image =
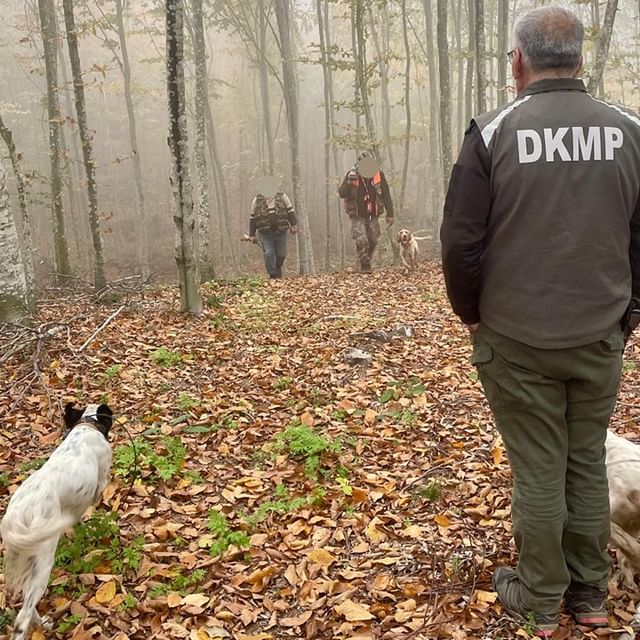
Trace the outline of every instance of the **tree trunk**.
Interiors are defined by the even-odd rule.
[[[484,0],[475,0],[475,48],[476,70],[476,84],[477,110],[479,114],[486,112],[487,108],[486,95],[487,82],[486,77],[486,56],[484,14]]]
[[[372,7],[370,5],[367,9],[371,34],[378,60],[378,65],[380,76],[382,123],[382,133],[386,147],[389,160],[389,166],[392,173],[395,173],[395,165],[393,151],[393,146],[391,140],[391,105],[389,91],[389,85],[388,40],[388,32],[385,37],[384,31],[388,31],[389,27],[388,22],[388,13],[385,4],[380,10],[384,12],[381,27],[383,31],[382,44],[380,42],[380,38],[376,30]]]
[[[183,5],[182,0],[166,0],[166,47],[167,85],[169,120],[169,136],[168,141],[171,152],[172,164],[172,188],[175,200],[175,211],[174,220],[176,227],[175,253],[180,285],[182,311],[197,314],[201,312],[203,307],[199,287],[194,213],[189,168],[185,89],[183,61],[184,56]]]
[[[198,260],[200,277],[203,282],[211,280],[215,277],[210,247],[210,219],[208,171],[205,151],[206,139],[206,103],[208,99],[207,80],[207,67],[203,15],[202,0],[192,0],[193,28],[193,47],[195,62],[196,87],[195,92],[195,130],[194,147],[195,161],[198,178],[198,202],[197,206],[198,234]]]
[[[354,63],[354,105],[353,110],[355,118],[355,133],[357,144],[356,146],[358,150],[361,149],[360,131],[361,125],[361,114],[360,89],[358,76],[359,72],[359,64],[358,60],[359,56],[356,29],[356,8],[358,0],[351,0],[349,4],[350,5],[351,25],[351,35],[352,51]]]
[[[329,90],[329,73],[330,73],[328,56],[326,47],[324,25],[322,0],[316,0],[316,8],[318,23],[321,62],[323,73],[324,112],[325,126],[324,153],[324,170],[325,222],[325,246],[324,265],[325,271],[329,271],[330,265],[331,241],[331,204],[330,181],[330,150],[332,133],[331,100]]]
[[[474,114],[474,106],[473,93],[474,79],[475,57],[475,31],[474,4],[475,0],[467,0],[468,34],[468,49],[465,88],[465,125],[469,124]]]
[[[115,0],[117,25],[121,56],[120,63],[124,86],[124,94],[128,119],[130,144],[133,162],[136,199],[137,257],[143,280],[148,280],[150,273],[148,234],[142,177],[141,161],[137,139],[137,127],[132,95],[131,80],[131,71],[125,30],[123,0]]]
[[[593,71],[587,86],[587,91],[593,94],[600,83],[603,77],[604,68],[606,63],[618,4],[618,0],[608,0],[603,24],[598,37],[598,45],[594,67]]]
[[[34,311],[36,302],[35,297],[35,284],[32,231],[30,214],[27,199],[27,188],[25,182],[24,175],[21,170],[19,160],[19,155],[16,149],[11,131],[7,127],[0,115],[0,135],[7,146],[12,167],[16,178],[19,205],[21,220],[23,253],[23,262],[27,296],[27,305],[30,311]]]
[[[260,89],[264,127],[264,135],[266,139],[268,162],[267,170],[269,175],[273,175],[275,168],[275,162],[273,130],[270,99],[269,84],[269,71],[267,61],[267,53],[266,35],[268,22],[263,0],[258,0],[259,24],[259,51],[257,52]]]
[[[231,230],[231,221],[228,197],[223,169],[223,165],[220,159],[217,141],[217,135],[210,101],[208,99],[205,104],[206,114],[206,123],[207,137],[210,159],[212,167],[216,189],[216,197],[219,204],[218,208],[220,225],[220,238],[225,240],[224,245],[228,250],[232,266],[235,272],[239,271],[240,267],[234,239]]]
[[[423,0],[425,19],[427,66],[429,78],[429,160],[432,220],[433,230],[437,229],[439,223],[441,203],[441,182],[440,175],[441,167],[438,161],[440,142],[439,136],[438,83],[438,73],[436,55],[434,44],[433,8],[431,0]]]
[[[340,258],[340,266],[344,269],[346,262],[346,244],[344,234],[343,213],[340,199],[334,196],[335,206],[336,208]],[[334,94],[333,85],[333,71],[329,65],[327,78],[328,82],[329,110],[331,121],[331,130],[332,138],[335,134]],[[326,41],[326,50],[331,52],[331,35],[329,21],[329,0],[323,0],[324,6],[324,30]],[[335,144],[332,143],[334,170],[336,176],[340,176],[342,169],[338,160],[338,151]],[[336,184],[336,192],[338,184]]]
[[[498,40],[497,53],[498,75],[498,106],[503,106],[508,102],[507,79],[507,66],[508,62],[506,58],[509,34],[509,21],[508,17],[509,7],[509,0],[498,0]]]
[[[365,119],[368,141],[367,146],[372,147],[379,162],[382,160],[379,148],[378,140],[375,129],[369,98],[369,93],[368,80],[366,72],[367,67],[366,40],[364,34],[364,17],[363,0],[352,0],[355,7],[355,11],[354,15],[357,53],[356,64],[356,80],[358,88],[359,99]]]
[[[280,41],[280,47],[282,59],[284,96],[287,116],[291,162],[294,204],[298,220],[299,233],[298,238],[299,270],[301,275],[315,275],[315,268],[309,222],[305,206],[299,156],[299,106],[295,62],[292,44],[289,0],[274,0],[274,4]]]
[[[27,286],[14,218],[10,209],[9,197],[6,185],[7,177],[0,155],[0,322],[14,322],[25,316],[29,306],[29,296],[27,292]]]
[[[440,112],[442,169],[444,194],[447,188],[451,170],[452,155],[451,142],[451,97],[449,71],[449,57],[447,35],[447,0],[437,0],[437,33],[440,91]]]
[[[405,70],[404,93],[406,121],[405,133],[404,154],[402,170],[400,197],[400,206],[399,206],[401,217],[404,215],[404,204],[406,189],[410,150],[411,132],[412,122],[410,84],[411,62],[411,53],[408,36],[407,23],[406,0],[401,0],[402,28],[405,53]]]
[[[65,229],[64,214],[62,200],[62,185],[60,159],[60,127],[61,121],[57,80],[57,65],[53,0],[38,0],[40,23],[43,43],[47,88],[47,102],[49,137],[49,154],[51,169],[51,199],[56,271],[61,275],[70,275],[71,271]]]
[[[95,164],[93,157],[91,138],[88,127],[82,74],[73,9],[73,0],[63,0],[63,6],[67,40],[73,81],[76,112],[84,165],[87,182],[87,193],[89,206],[88,213],[94,253],[94,283],[96,291],[102,290],[106,284],[104,269],[104,260],[100,224],[98,216],[97,187],[95,177]]]

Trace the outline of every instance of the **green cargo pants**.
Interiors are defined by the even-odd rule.
[[[556,613],[566,589],[572,581],[605,589],[610,563],[607,548],[610,530],[608,489],[604,444],[609,420],[614,408],[621,373],[623,344],[622,331],[616,330],[605,340],[576,348],[547,350],[534,348],[506,337],[481,324],[473,339],[472,363],[476,365],[486,395],[505,445],[513,476],[512,513],[515,543],[519,554],[518,573],[522,586],[523,604],[532,611],[544,614]]]

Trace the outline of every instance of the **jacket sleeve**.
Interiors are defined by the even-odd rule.
[[[382,172],[381,179],[381,183],[382,197],[387,217],[393,217],[394,213],[393,204],[387,180]]]
[[[631,235],[629,252],[629,256],[631,268],[632,280],[632,296],[640,299],[640,196],[630,224],[631,228]]]
[[[459,156],[452,170],[444,208],[443,220],[440,233],[443,269],[447,293],[453,310],[466,325],[480,322],[479,301],[481,289],[481,267],[491,203],[490,186],[490,157],[476,123],[473,121],[466,132]]]
[[[340,198],[348,198],[352,197],[352,189],[349,183],[348,178],[349,172],[344,177],[342,182],[338,190],[338,194]]]
[[[293,206],[288,196],[283,192],[283,201],[287,209],[287,217],[289,222],[291,226],[297,226],[297,219],[295,211]]]

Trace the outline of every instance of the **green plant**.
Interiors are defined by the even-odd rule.
[[[637,367],[636,362],[632,361],[624,360],[623,363],[623,370],[626,371],[632,371],[636,369]]]
[[[292,385],[293,379],[289,376],[282,376],[276,380],[273,384],[273,388],[279,391],[284,390],[288,388]]]
[[[293,423],[283,432],[275,436],[275,445],[277,450],[286,452],[292,459],[304,462],[306,476],[311,477],[316,477],[320,469],[320,460],[322,455],[326,453],[339,454],[341,450],[341,443],[339,439],[332,440],[319,434],[309,427],[298,423]]]
[[[63,619],[58,625],[57,632],[63,634],[68,632],[77,626],[80,621],[81,623],[83,616],[79,614],[70,614]]]
[[[176,591],[184,595],[191,589],[202,583],[206,575],[204,570],[200,569],[196,569],[186,576],[181,573],[176,574],[171,583],[171,590]]]
[[[181,393],[178,398],[177,405],[180,410],[184,412],[190,411],[192,409],[199,406],[200,402],[192,397],[186,393]]]
[[[197,471],[193,470],[186,470],[183,475],[185,479],[189,481],[190,484],[195,485],[200,485],[205,484],[205,480],[201,474]]]
[[[120,613],[137,607],[138,603],[137,599],[135,597],[132,593],[127,593],[124,598],[122,602],[118,605],[117,610]]]
[[[10,477],[10,475],[6,472],[1,472],[0,475],[0,486],[3,487],[7,487],[9,483]]]
[[[344,421],[348,416],[348,414],[346,410],[339,408],[341,409],[337,409],[332,412],[331,417],[335,420],[340,421]]]
[[[37,470],[41,468],[47,460],[44,458],[36,458],[25,462],[20,465],[20,469],[24,474],[32,470]]]
[[[12,625],[15,619],[16,613],[14,609],[7,608],[0,612],[0,632],[4,632],[7,626]]]
[[[385,403],[393,399],[398,399],[403,396],[410,397],[414,397],[422,394],[425,392],[425,388],[419,378],[413,376],[405,382],[395,381],[390,382],[379,398],[379,403]]]
[[[405,409],[400,416],[400,423],[408,426],[412,426],[416,424],[417,420],[415,413],[409,409]]]
[[[182,361],[183,355],[179,352],[170,351],[164,347],[160,347],[152,352],[150,355],[151,360],[158,365],[168,367],[177,365]]]
[[[205,303],[208,308],[220,308],[225,297],[212,294],[205,299]]]
[[[124,477],[131,477],[135,475],[134,463],[137,458],[138,472],[145,470],[150,472],[149,481],[160,479],[169,480],[178,475],[182,472],[186,455],[186,448],[178,436],[172,437],[164,436],[161,441],[166,453],[160,454],[146,441],[139,437],[134,440],[133,444],[125,445],[116,448],[113,455],[113,469],[115,474]]]
[[[144,536],[138,536],[128,545],[122,546],[119,535],[119,529],[115,514],[97,510],[87,521],[78,523],[74,528],[73,538],[62,536],[56,551],[56,566],[66,568],[71,574],[92,573],[100,564],[108,563],[114,573],[123,573],[126,567],[136,569],[140,566]]]
[[[153,586],[147,593],[148,597],[152,599],[156,599],[167,595],[171,590],[170,585],[165,583],[160,583]]]
[[[424,499],[430,502],[435,502],[440,498],[442,491],[442,483],[438,480],[435,479],[430,481],[427,485],[421,488],[418,492],[419,496]]]
[[[208,528],[213,537],[213,541],[210,546],[210,553],[213,558],[223,553],[232,545],[242,548],[249,547],[249,537],[244,531],[234,531],[230,529],[226,516],[217,510],[212,509],[209,513],[208,522]]]
[[[105,370],[104,375],[107,379],[112,379],[118,376],[123,366],[122,364],[113,364]]]

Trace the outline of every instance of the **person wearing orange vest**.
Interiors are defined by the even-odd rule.
[[[358,271],[362,273],[371,273],[371,260],[380,235],[379,217],[385,215],[388,226],[394,223],[393,205],[388,184],[383,172],[379,169],[370,177],[364,177],[359,170],[359,162],[366,158],[373,159],[370,152],[364,151],[358,157],[358,163],[346,174],[338,191],[339,196],[343,199],[345,210],[351,220],[351,234],[356,244],[358,259]]]

